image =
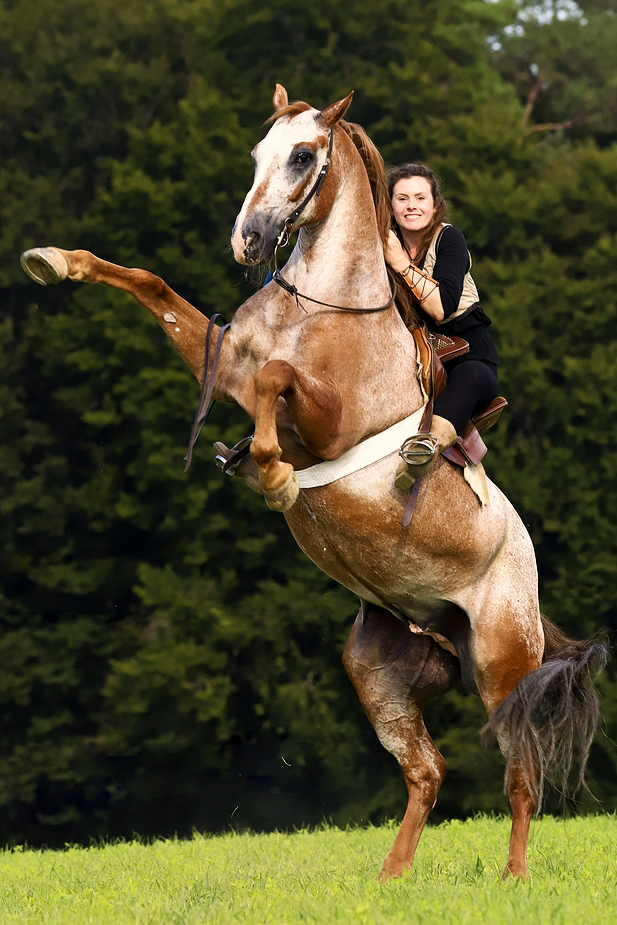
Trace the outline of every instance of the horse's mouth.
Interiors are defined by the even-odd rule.
[[[235,260],[242,265],[257,265],[269,263],[273,256],[277,237],[273,235],[264,235],[255,229],[247,233],[243,231],[234,234],[231,241]]]

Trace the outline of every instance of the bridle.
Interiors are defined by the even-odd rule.
[[[277,252],[280,247],[284,247],[288,243],[293,225],[314,196],[319,196],[322,187],[329,170],[333,145],[333,130],[331,127],[329,135],[329,139],[327,155],[325,160],[312,187],[299,206],[288,216],[283,225],[283,227],[277,238],[273,257],[275,268],[275,272],[278,272],[277,265]]]
[[[306,312],[306,310],[299,300],[302,299],[326,307],[357,314],[381,312],[391,307],[395,301],[396,293],[396,284],[392,278],[391,297],[387,303],[378,307],[347,307],[321,301],[299,292],[295,286],[283,278],[277,264],[277,253],[279,248],[285,246],[289,241],[293,226],[313,197],[318,197],[320,193],[329,170],[333,145],[333,128],[330,128],[328,148],[326,158],[313,185],[301,203],[286,219],[276,241],[273,258],[275,268],[271,280],[294,297],[298,306]]]

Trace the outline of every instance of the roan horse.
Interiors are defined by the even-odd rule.
[[[573,742],[580,751],[583,767],[598,720],[598,703],[588,675],[604,658],[602,647],[571,641],[540,615],[534,550],[521,520],[500,490],[488,482],[490,504],[481,505],[457,470],[442,459],[424,481],[411,526],[401,527],[406,498],[392,483],[399,459],[396,452],[328,485],[298,490],[295,472],[333,459],[412,414],[424,404],[418,381],[415,344],[397,310],[390,304],[391,290],[382,252],[390,215],[382,159],[361,129],[342,120],[352,95],[319,111],[303,103],[289,105],[286,91],[277,84],[271,130],[254,151],[255,178],[235,225],[232,240],[235,259],[245,265],[271,261],[283,229],[301,230],[283,276],[304,298],[270,282],[239,308],[222,343],[212,397],[240,404],[256,422],[251,454],[257,464],[261,489],[271,505],[282,510],[301,549],[326,573],[359,595],[363,602],[344,652],[344,665],[382,744],[399,760],[408,790],[408,804],[400,830],[380,872],[381,880],[400,875],[411,866],[420,836],[447,769],[423,722],[424,703],[452,688],[460,680],[480,694],[506,760],[505,786],[514,816],[505,875],[526,876],[529,822],[541,799],[543,783],[556,762],[562,780],[569,775]],[[23,267],[41,284],[66,280],[104,284],[127,291],[153,314],[198,381],[205,379],[204,346],[209,320],[150,272],[112,265],[86,252],[37,247],[22,256]],[[219,328],[210,327],[210,373]],[[308,196],[321,175],[319,194]]]

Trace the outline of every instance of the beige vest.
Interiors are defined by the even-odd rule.
[[[471,267],[471,256],[469,253],[470,267],[464,278],[461,297],[459,304],[455,312],[441,322],[437,322],[437,324],[443,324],[448,323],[461,316],[474,305],[479,302],[478,292],[474,281],[470,273]],[[424,272],[431,276],[436,262],[436,248],[437,240],[443,228],[449,227],[450,223],[442,223],[440,228],[436,232],[431,242],[425,258],[423,268]]]

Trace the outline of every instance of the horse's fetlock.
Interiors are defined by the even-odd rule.
[[[250,454],[260,469],[266,472],[278,463],[280,459],[282,451],[278,444],[265,445],[257,442],[257,439],[254,439],[250,447]]]

